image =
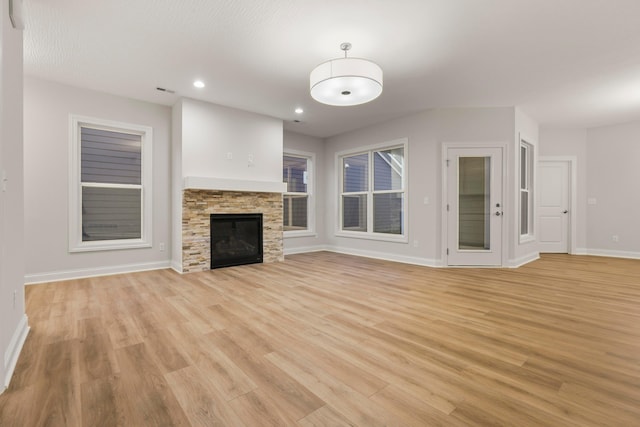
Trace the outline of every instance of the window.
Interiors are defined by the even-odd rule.
[[[283,229],[286,236],[304,235],[308,235],[313,231],[312,184],[312,173],[313,155],[309,153],[285,153],[283,157],[283,182],[287,183],[287,189],[283,197]]]
[[[83,251],[147,247],[151,246],[151,147],[152,129],[148,127],[118,123],[97,119],[71,116],[70,213],[69,217],[70,251]]]
[[[520,150],[520,214],[519,218],[521,242],[524,238],[533,236],[533,203],[532,199],[533,193],[533,146],[521,139]]]
[[[341,187],[340,204],[340,230],[338,234],[385,240],[399,240],[406,241],[405,225],[406,221],[406,167],[405,163],[406,149],[406,141],[399,145],[392,146],[339,156],[340,183]]]

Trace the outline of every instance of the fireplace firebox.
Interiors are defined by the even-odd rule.
[[[211,269],[263,262],[263,240],[262,213],[240,213],[238,214],[210,214],[211,265]]]

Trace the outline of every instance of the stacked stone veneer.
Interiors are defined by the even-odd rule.
[[[283,202],[281,193],[244,192],[199,190],[183,190],[182,220],[182,265],[183,273],[210,270],[210,214],[217,213],[263,213],[263,263],[284,261],[283,248]]]

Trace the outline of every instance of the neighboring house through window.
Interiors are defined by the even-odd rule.
[[[120,123],[71,115],[70,181],[69,250],[73,252],[84,251],[146,247],[151,246],[151,184],[152,180],[151,167],[151,153],[152,131],[150,127]]]
[[[407,199],[406,188],[406,155],[407,147],[406,140],[390,142],[382,147],[347,153],[338,154],[338,164],[340,188],[340,216],[339,235],[387,240],[395,240],[406,241],[406,203]]]
[[[312,197],[313,193],[313,154],[309,153],[287,151],[283,157],[283,182],[287,183],[287,189],[283,197],[283,228],[285,236],[308,235],[313,232],[314,227],[313,220],[313,201]]]

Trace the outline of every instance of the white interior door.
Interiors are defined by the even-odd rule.
[[[568,161],[540,161],[538,169],[538,203],[539,251],[545,253],[569,253],[570,201],[570,169]]]
[[[502,264],[502,231],[503,223],[502,176],[502,148],[455,148],[449,147],[447,151],[447,264],[452,266],[456,265],[481,266]]]

